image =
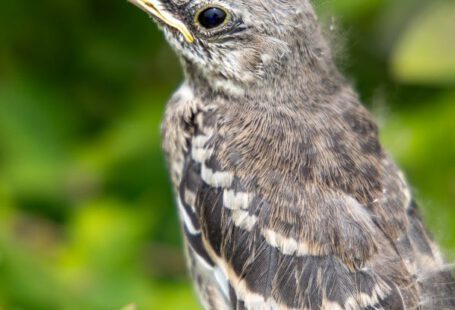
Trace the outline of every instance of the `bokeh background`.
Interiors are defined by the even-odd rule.
[[[185,272],[178,222],[159,141],[159,123],[166,100],[182,79],[178,61],[156,28],[145,15],[125,1],[99,0],[0,0],[0,309],[119,309],[133,302],[141,309],[199,309]],[[359,91],[364,101],[376,115],[382,127],[382,140],[406,172],[415,189],[425,219],[449,259],[455,258],[455,2],[419,0],[318,0],[316,4],[327,33],[333,42],[340,66]]]

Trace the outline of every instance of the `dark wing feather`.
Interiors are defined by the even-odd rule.
[[[421,293],[421,307],[426,310],[437,309],[455,309],[455,279],[453,276],[453,266],[445,264],[436,245],[425,229],[418,211],[417,204],[413,200],[407,210],[410,223],[408,233],[409,247],[402,247],[398,246],[404,260],[412,263],[410,268],[419,284]]]
[[[201,224],[201,234],[207,249],[217,264],[221,265],[230,287],[229,297],[233,306],[239,309],[273,309],[278,307],[294,309],[343,309],[349,305],[352,309],[361,309],[392,301],[394,296],[400,296],[398,292],[393,293],[395,287],[382,280],[372,269],[351,270],[337,255],[328,255],[320,256],[308,254],[284,253],[277,244],[272,245],[263,234],[263,228],[267,217],[262,211],[270,206],[256,193],[254,199],[248,199],[249,205],[238,203],[238,209],[227,206],[225,197],[234,188],[244,188],[239,179],[233,178],[229,187],[213,186],[204,181],[201,176],[194,203],[195,210]],[[201,163],[188,159],[187,170],[201,171]],[[186,232],[188,240],[193,249],[198,252],[199,244],[191,241],[193,237]],[[192,185],[186,183],[185,178],[180,185],[188,190]],[[243,219],[236,215],[235,212],[242,212]],[[234,190],[234,196],[240,194]],[[292,242],[290,238],[287,242]]]

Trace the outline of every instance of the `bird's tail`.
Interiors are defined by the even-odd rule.
[[[423,296],[421,303],[422,309],[429,310],[444,310],[455,309],[455,279],[453,275],[453,272],[455,265],[446,265],[439,269],[422,275],[418,278],[422,286]]]

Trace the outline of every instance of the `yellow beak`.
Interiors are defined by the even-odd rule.
[[[188,43],[194,43],[194,38],[186,26],[182,22],[178,20],[174,17],[168,12],[162,8],[161,4],[156,0],[127,0],[146,12],[153,15],[158,18],[171,27],[172,27],[180,31]]]

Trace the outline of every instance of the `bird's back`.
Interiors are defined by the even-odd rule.
[[[215,309],[455,309],[455,285],[450,272],[443,263],[438,249],[423,227],[409,189],[401,173],[379,144],[376,125],[348,87],[341,87],[332,93],[332,100],[291,108],[269,109],[261,103],[224,102],[223,97],[209,104],[192,94],[188,96],[189,88],[184,86],[185,96],[177,94],[168,106],[163,129],[165,147],[174,177],[192,272],[205,307]]]

